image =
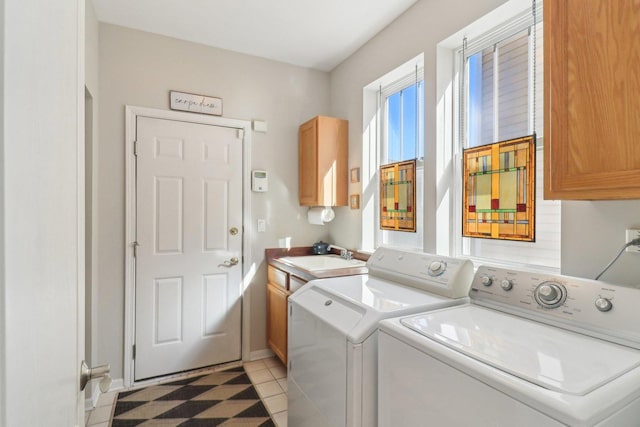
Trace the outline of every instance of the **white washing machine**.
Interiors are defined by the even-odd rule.
[[[288,339],[288,425],[292,427],[373,427],[377,425],[377,324],[382,319],[466,303],[474,269],[469,261],[439,256],[380,248],[367,260],[368,275],[349,276],[311,281],[289,298]]]
[[[380,322],[379,343],[379,425],[388,427],[443,426],[640,426],[640,290],[584,279],[487,267],[478,268],[472,284],[469,304]]]

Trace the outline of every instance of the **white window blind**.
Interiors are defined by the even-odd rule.
[[[464,51],[465,65],[461,91],[463,95],[462,109],[461,148],[468,148],[488,144],[534,133],[537,133],[536,167],[536,210],[535,215],[536,239],[533,243],[460,237],[458,254],[484,261],[560,269],[560,202],[543,200],[543,155],[542,146],[543,124],[543,35],[541,19],[542,13],[541,2],[537,2],[538,22],[534,32],[532,11],[524,12],[505,24],[493,29],[477,39],[468,41]],[[460,182],[457,211],[461,217],[462,185]],[[535,71],[535,92],[534,87],[534,67]]]

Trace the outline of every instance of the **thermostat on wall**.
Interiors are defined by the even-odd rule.
[[[268,189],[268,180],[267,171],[263,170],[252,170],[252,191],[257,192],[266,192]]]

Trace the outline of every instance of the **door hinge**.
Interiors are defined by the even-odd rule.
[[[135,361],[136,355],[136,347],[135,343],[132,347],[132,357]]]
[[[289,305],[289,315],[291,318],[292,314],[292,310],[293,306],[291,305]]]
[[[137,150],[138,145],[138,141],[136,141],[138,140],[134,141],[134,156],[137,156],[138,152],[138,148]]]
[[[132,243],[133,249],[133,254],[134,258],[137,258],[137,249],[139,245],[137,241],[136,241]]]

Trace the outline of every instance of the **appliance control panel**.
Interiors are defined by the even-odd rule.
[[[640,349],[640,289],[575,277],[523,271],[487,266],[480,266],[475,274],[471,287],[470,298],[475,303],[547,323],[562,326],[582,332],[591,331],[597,336],[602,335],[619,336],[626,345],[628,340],[638,343]]]
[[[383,278],[402,284],[451,298],[467,297],[473,277],[473,264],[468,260],[425,253],[408,251],[382,247],[376,250],[370,257],[367,263],[369,275]]]

